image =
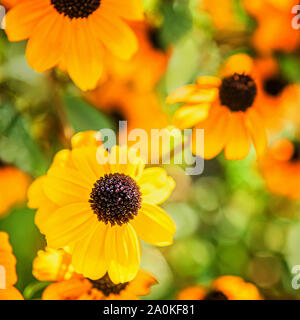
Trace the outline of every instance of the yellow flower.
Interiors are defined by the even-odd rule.
[[[21,203],[25,202],[26,198],[27,189],[30,183],[30,177],[24,173],[17,168],[12,166],[6,165],[0,163],[0,191],[1,189],[0,196],[0,216],[5,213],[12,207],[17,204],[21,204]]]
[[[240,64],[235,60],[236,64],[232,64],[230,60],[225,65],[222,73],[222,77],[205,76],[198,78],[196,84],[190,84],[177,89],[167,97],[167,103],[184,103],[184,105],[177,110],[174,116],[174,125],[181,129],[192,127],[196,129],[204,129],[204,153],[197,151],[197,147],[195,139],[193,139],[192,149],[194,153],[206,159],[212,159],[224,150],[225,159],[232,160],[239,160],[245,158],[249,154],[251,143],[252,142],[256,150],[258,157],[261,157],[265,151],[267,144],[266,130],[263,123],[263,120],[258,110],[258,90],[252,68],[252,61],[249,56],[247,63]]]
[[[0,300],[24,300],[21,294],[14,286],[17,281],[16,266],[16,259],[13,254],[11,244],[10,246],[8,235],[4,232],[0,232],[0,266],[4,267],[5,271],[5,288],[0,287]]]
[[[56,249],[68,246],[72,257],[72,263],[76,272],[94,280],[101,278],[108,272],[110,279],[116,284],[131,281],[136,275],[140,266],[141,250],[139,238],[153,245],[162,246],[171,245],[176,229],[174,223],[163,209],[157,206],[167,199],[175,186],[174,180],[166,174],[165,170],[161,168],[145,168],[142,160],[133,149],[129,150],[125,147],[114,146],[109,153],[103,146],[98,147],[94,132],[84,132],[74,136],[72,140],[72,150],[63,150],[59,152],[47,174],[36,180],[29,189],[29,207],[38,209],[36,216],[36,224],[45,235],[49,246]]]
[[[14,3],[6,16],[6,32],[10,41],[18,41],[29,39],[26,51],[26,55],[29,65],[38,72],[42,72],[59,65],[66,69],[73,81],[83,90],[95,88],[102,74],[105,51],[104,47],[114,55],[122,59],[129,60],[137,50],[138,44],[135,35],[124,19],[133,20],[141,20],[143,16],[143,9],[142,0],[82,0],[78,1],[48,0],[24,0]]]

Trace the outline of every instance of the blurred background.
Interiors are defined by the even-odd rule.
[[[72,82],[66,74],[58,69],[39,74],[30,69],[25,58],[25,43],[9,43],[3,29],[0,33],[0,230],[8,232],[17,259],[18,287],[27,299],[39,298],[43,289],[47,284],[36,280],[32,274],[32,262],[38,250],[45,247],[45,241],[34,223],[34,211],[26,207],[26,188],[33,179],[45,173],[57,151],[69,146],[70,138],[75,132],[107,128],[118,129],[118,120],[128,120],[129,128],[162,128],[170,124],[177,107],[165,105],[165,98],[175,88],[194,81],[199,76],[216,74],[224,61],[233,54],[246,53],[254,57],[271,56],[280,67],[282,77],[293,84],[300,83],[300,32],[291,28],[291,7],[298,1],[187,0],[144,0],[147,22],[132,25],[140,42],[140,50],[130,63],[124,64],[117,60],[112,62],[95,92],[82,93]],[[190,285],[205,284],[222,275],[236,275],[255,284],[266,299],[300,299],[300,292],[291,288],[292,266],[300,264],[300,204],[298,199],[271,193],[256,162],[255,151],[242,161],[226,161],[222,155],[205,162],[204,173],[200,176],[186,176],[184,166],[172,165],[165,167],[177,182],[177,187],[164,207],[176,222],[178,231],[173,246],[159,249],[144,244],[142,267],[157,276],[159,284],[153,287],[148,299],[175,299],[179,291]],[[286,118],[283,126],[268,133],[271,142],[281,137],[298,138],[299,124],[295,114]],[[297,104],[299,117],[300,103],[293,95],[292,100]],[[288,25],[286,33],[283,26],[284,20]],[[281,26],[279,33],[273,28]]]

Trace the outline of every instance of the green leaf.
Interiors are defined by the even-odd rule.
[[[3,104],[0,108],[0,159],[8,163],[14,164],[21,169],[36,176],[43,174],[46,170],[48,164],[44,156],[37,146],[30,132],[28,122],[24,115],[19,112],[8,102]]]
[[[109,118],[78,97],[70,95],[64,95],[64,102],[68,119],[75,132],[90,130],[99,130],[105,128],[113,128],[112,122],[109,119]]]

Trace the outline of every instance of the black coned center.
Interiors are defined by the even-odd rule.
[[[234,75],[224,78],[220,87],[219,94],[222,105],[227,106],[230,110],[235,112],[240,111],[245,111],[252,106],[257,94],[257,89],[256,85],[254,81],[250,76],[243,74],[239,74],[235,73]]]
[[[111,294],[118,294],[122,291],[128,286],[129,282],[117,284],[114,284],[110,279],[107,273],[105,276],[104,276],[98,280],[89,280],[92,284],[93,288],[94,288],[102,292],[105,296],[109,296]]]
[[[106,224],[110,222],[112,226],[116,224],[121,225],[127,222],[135,217],[141,207],[141,193],[139,187],[134,179],[127,175],[119,173],[112,174],[106,175],[97,180],[91,193],[89,201],[91,207],[98,218],[98,220],[103,222]]]
[[[275,97],[281,94],[286,86],[288,85],[288,81],[281,76],[274,76],[264,80],[264,82],[263,87],[265,92],[270,95]]]
[[[292,157],[290,159],[291,162],[296,162],[300,161],[300,142],[296,141],[297,142],[293,142],[294,150]]]
[[[76,19],[82,18],[86,18],[92,14],[92,13],[98,9],[101,3],[101,0],[51,0],[51,3],[54,7],[59,13],[69,17],[71,19],[75,18]]]
[[[228,300],[228,299],[225,294],[224,294],[220,291],[212,291],[208,293],[204,298],[204,300]]]

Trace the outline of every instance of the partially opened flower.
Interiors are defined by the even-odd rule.
[[[257,100],[258,89],[252,71],[252,62],[250,57],[248,63],[228,65],[224,69],[221,78],[204,76],[197,79],[197,83],[188,85],[177,89],[168,96],[167,103],[184,103],[184,105],[178,109],[174,116],[174,124],[181,129],[192,127],[196,129],[204,129],[204,154],[202,153],[201,148],[197,149],[196,139],[193,139],[193,143],[192,148],[194,153],[207,159],[210,159],[216,156],[224,149],[225,158],[229,160],[237,160],[245,158],[249,153],[252,141],[259,158],[264,152],[267,144],[266,133],[262,118],[258,111]]]
[[[143,16],[142,0],[82,0],[78,1],[50,0],[21,0],[14,4],[6,16],[6,32],[10,41],[18,41],[29,39],[26,51],[26,55],[29,65],[39,73],[60,65],[67,71],[74,82],[84,91],[95,87],[102,74],[103,69],[105,49],[120,58],[127,60],[131,58],[138,48],[137,39],[125,20],[141,20]]]
[[[140,270],[135,278],[131,281],[125,283],[117,284],[113,283],[107,274],[96,280],[92,280],[85,277],[74,272],[74,269],[71,263],[71,256],[63,250],[56,250],[46,247],[45,251],[40,250],[33,264],[33,273],[38,280],[45,281],[50,281],[54,282],[46,288],[42,296],[43,300],[131,300],[138,300],[142,296],[147,295],[150,291],[151,286],[157,283],[156,279],[146,271]]]
[[[0,272],[0,300],[23,300],[23,295],[13,286],[17,283],[16,264],[16,259],[14,255],[13,256],[13,252],[10,242],[9,244],[9,239],[8,234],[4,232],[0,232],[0,267],[1,265]],[[4,280],[4,287],[3,284],[3,278]]]
[[[300,40],[300,35],[299,31],[293,28],[291,24],[293,18],[292,11],[293,6],[299,4],[299,0],[242,0],[246,9],[257,21],[258,25],[254,32],[252,39],[253,44],[257,50],[263,53],[269,53],[273,51],[279,51],[290,52],[298,47]]]
[[[116,284],[131,281],[137,274],[140,265],[141,249],[139,238],[153,245],[164,246],[172,244],[175,229],[175,225],[164,210],[157,205],[167,200],[175,185],[174,180],[166,174],[165,170],[161,168],[150,168],[144,169],[144,164],[141,158],[136,154],[136,150],[124,147],[114,146],[109,153],[103,146],[98,147],[94,132],[76,134],[72,140],[72,150],[63,150],[55,158],[53,164],[46,175],[37,179],[29,189],[29,207],[38,208],[36,216],[36,224],[45,235],[49,246],[55,249],[69,247],[75,271],[92,280],[96,280],[102,277],[107,273],[112,281]]]
[[[4,164],[0,160],[0,216],[4,214],[10,210],[13,206],[24,203],[26,199],[26,195],[30,182],[30,177],[26,174],[17,168],[13,166]]]
[[[196,286],[189,287],[181,291],[178,295],[178,300],[259,300],[263,299],[258,290],[252,283],[246,282],[240,277],[232,276],[226,275],[228,276],[222,276],[213,280],[209,288],[200,285]]]
[[[263,175],[266,181],[268,189],[273,193],[278,195],[285,196],[292,199],[300,200],[300,144],[297,140],[293,142],[287,139],[279,139],[272,143],[268,151],[261,161],[260,166]]]

